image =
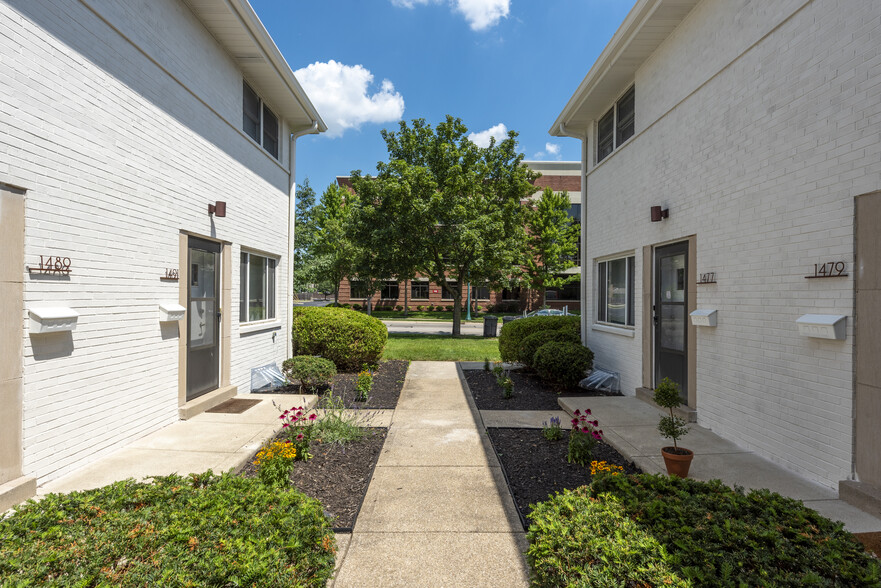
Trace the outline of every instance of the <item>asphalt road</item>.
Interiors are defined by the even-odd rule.
[[[389,333],[409,333],[432,334],[452,334],[452,321],[406,321],[384,320],[382,322],[387,326]],[[483,335],[483,323],[468,323],[463,321],[461,324],[461,335]]]

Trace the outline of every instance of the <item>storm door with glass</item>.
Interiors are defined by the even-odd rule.
[[[687,286],[688,282],[687,269],[688,243],[684,242],[655,249],[655,281],[653,307],[654,333],[654,368],[656,384],[666,377],[679,384],[683,403],[687,404],[687,323],[688,319],[687,306]]]
[[[187,313],[188,319],[187,360],[187,392],[186,397],[188,401],[217,388],[219,381],[219,331],[221,314],[218,303],[220,290],[220,244],[191,237],[189,241],[187,278],[188,282],[188,300]]]

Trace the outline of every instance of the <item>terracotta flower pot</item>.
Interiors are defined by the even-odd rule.
[[[682,448],[677,448],[672,447],[663,447],[661,450],[665,463],[668,475],[676,475],[682,478],[687,478],[691,463],[695,454],[690,450]]]

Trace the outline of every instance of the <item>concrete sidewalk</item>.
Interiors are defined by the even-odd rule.
[[[266,440],[274,436],[281,429],[280,412],[273,404],[273,400],[287,409],[293,406],[313,407],[317,401],[317,395],[277,395],[248,394],[235,398],[260,399],[260,403],[239,414],[202,413],[188,420],[176,422],[137,441],[89,465],[39,487],[37,491],[38,497],[50,493],[64,493],[95,488],[129,478],[140,480],[158,475],[199,473],[211,469],[217,474],[231,469],[239,471]]]
[[[412,362],[381,454],[352,535],[339,535],[338,572],[333,587],[338,588],[373,586],[451,586],[528,586],[528,572],[523,553],[527,545],[515,508],[485,432],[476,426],[479,416],[453,362]]]
[[[766,488],[786,496],[797,499],[830,519],[842,521],[848,530],[855,533],[881,531],[881,520],[839,499],[836,491],[808,480],[695,424],[690,424],[690,431],[682,441],[682,445],[694,451],[695,455],[689,474],[690,478],[701,480],[719,479],[729,486],[740,485],[747,489]],[[599,421],[599,428],[604,431],[605,441],[647,473],[667,473],[659,449],[672,443],[658,434],[657,427],[661,413],[659,409],[635,397],[581,397],[560,399],[560,405],[571,415],[575,409],[591,409],[593,418]]]

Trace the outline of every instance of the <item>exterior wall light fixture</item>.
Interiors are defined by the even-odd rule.
[[[209,204],[208,209],[209,215],[213,215],[217,217],[226,217],[226,202],[218,201],[214,204]]]
[[[661,206],[651,206],[651,222],[659,222],[669,217],[669,209],[662,209]]]

